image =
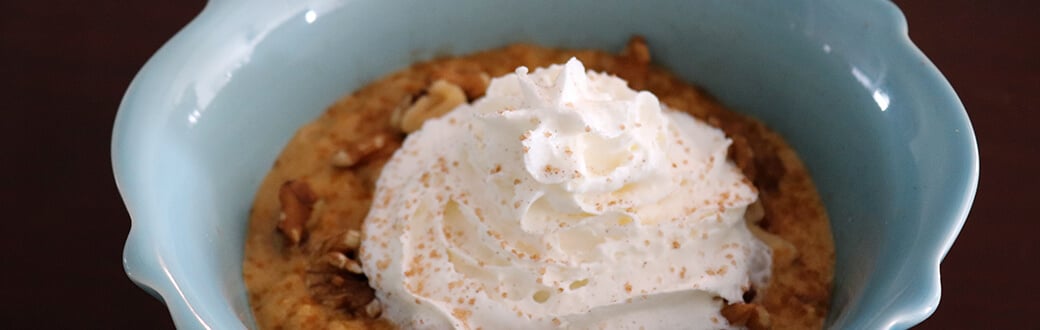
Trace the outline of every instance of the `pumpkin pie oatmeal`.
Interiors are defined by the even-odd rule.
[[[608,329],[735,328],[767,329],[820,328],[827,311],[834,258],[828,219],[805,167],[781,138],[757,121],[724,108],[704,92],[651,64],[647,44],[637,37],[618,55],[595,50],[567,50],[520,44],[473,54],[422,62],[375,81],[332,105],[321,117],[302,127],[284,149],[257,193],[251,214],[243,271],[257,324],[262,328],[390,329],[395,328],[465,329],[542,328]]]

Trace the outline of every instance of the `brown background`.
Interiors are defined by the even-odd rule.
[[[138,68],[172,35],[202,9],[203,1],[27,1],[1,0],[0,9],[0,102],[2,185],[0,235],[0,328],[118,328],[137,329],[172,328],[172,322],[162,304],[135,287],[121,270],[121,248],[130,224],[112,179],[109,156],[111,126],[121,96]],[[982,176],[974,208],[959,239],[942,265],[944,297],[935,315],[921,325],[920,329],[1037,328],[1040,311],[1040,222],[1036,189],[1040,189],[1036,166],[1040,157],[1040,6],[1038,1],[984,1],[976,0],[928,1],[897,1],[907,15],[912,38],[950,80],[970,113],[980,143]]]

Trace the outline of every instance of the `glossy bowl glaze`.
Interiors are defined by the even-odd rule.
[[[127,91],[115,123],[111,155],[117,183],[134,222],[124,251],[124,266],[131,279],[167,303],[178,328],[238,328],[254,326],[241,273],[246,222],[255,190],[284,144],[299,126],[313,119],[338,97],[388,72],[439,54],[459,54],[517,42],[533,42],[551,46],[619,49],[632,33],[646,36],[656,62],[707,89],[728,106],[757,117],[785,136],[807,163],[830,215],[837,249],[837,268],[828,327],[875,329],[908,328],[933,313],[940,298],[939,264],[960,230],[972,201],[978,177],[977,150],[973,132],[963,107],[945,79],[908,39],[905,19],[893,4],[881,0],[697,1],[536,1],[214,0],[146,64]]]

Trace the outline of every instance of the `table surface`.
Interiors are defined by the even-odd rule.
[[[163,305],[133,285],[122,271],[120,250],[131,223],[112,180],[109,156],[110,130],[120,100],[134,74],[157,49],[204,6],[203,1],[121,1],[101,0],[58,3],[51,1],[0,1],[0,72],[3,96],[2,138],[4,149],[2,196],[8,217],[0,221],[2,267],[0,328],[97,328],[158,329],[174,327]],[[923,329],[1036,327],[1030,314],[1039,310],[1040,224],[1034,187],[1040,187],[1040,181],[1034,171],[1038,163],[1040,136],[1032,125],[1040,122],[1040,1],[896,1],[908,18],[911,37],[950,80],[970,114],[980,145],[982,174],[975,205],[958,240],[942,264],[943,299],[935,314],[918,327]]]

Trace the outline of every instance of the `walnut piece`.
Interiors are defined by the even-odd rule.
[[[641,90],[646,89],[651,60],[650,53],[644,38],[640,36],[633,36],[629,41],[625,48],[620,53],[619,60],[614,68],[614,73],[627,81],[630,88],[637,90]]]
[[[355,230],[350,230],[343,235],[340,241],[344,249],[359,249],[361,242],[361,235],[359,231]]]
[[[382,311],[382,306],[381,302],[377,299],[373,299],[372,301],[368,303],[365,307],[365,314],[369,317],[373,318],[377,318],[381,315]]]
[[[375,298],[373,289],[368,285],[368,281],[357,258],[361,240],[361,233],[354,229],[326,238],[318,244],[312,252],[306,279],[311,295],[315,300],[333,308],[340,309],[358,317],[381,313],[381,305],[372,305]]]
[[[765,216],[765,210],[761,200],[757,200],[751,204],[747,207],[744,215],[745,219],[749,224],[758,225]]]
[[[315,203],[318,200],[316,195],[305,181],[293,180],[288,180],[280,188],[278,197],[282,210],[280,214],[280,219],[277,228],[292,245],[297,245],[304,237],[304,227],[307,221],[310,217]]]
[[[356,274],[362,274],[362,270],[361,266],[359,262],[348,257],[343,253],[334,251],[327,253],[325,258],[329,265],[333,266],[335,268],[345,270],[351,273]]]
[[[731,140],[731,144],[728,149],[727,155],[748,179],[754,181],[758,177],[755,164],[755,153],[748,140],[743,135],[726,133]],[[709,117],[708,123],[716,127],[721,127],[721,120],[716,117]]]
[[[771,323],[768,311],[760,305],[749,303],[738,303],[726,305],[721,309],[721,314],[729,321],[731,325],[741,326],[745,326],[749,329],[754,330],[760,330],[771,329]]]
[[[343,148],[335,152],[331,159],[332,165],[339,168],[348,168],[353,166],[359,164],[369,156],[384,148],[391,143],[392,138],[391,133],[386,132],[382,132],[367,137],[363,140]]]
[[[633,61],[638,64],[647,65],[650,63],[651,59],[649,50],[644,37],[640,36],[633,36],[620,54],[622,58]]]
[[[430,85],[426,91],[426,94],[418,98],[414,103],[407,107],[399,107],[391,120],[402,132],[409,133],[413,132],[419,129],[426,120],[439,117],[449,112],[459,105],[466,102],[466,94],[459,86],[443,80],[437,80]]]
[[[458,86],[465,92],[468,101],[472,101],[484,95],[490,82],[490,76],[479,67],[467,66],[445,66],[442,68],[437,68],[433,73],[434,80],[443,80]]]

